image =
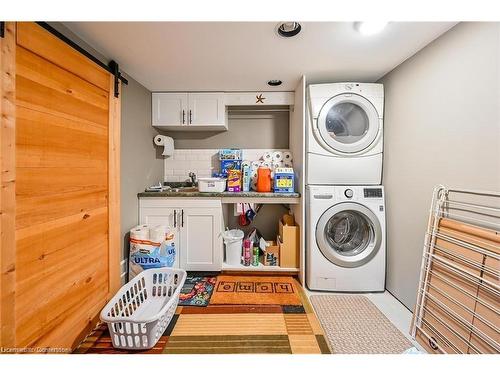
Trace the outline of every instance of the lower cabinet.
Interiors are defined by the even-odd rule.
[[[187,208],[182,210],[181,217],[182,224],[181,233],[181,243],[180,260],[181,268],[188,270],[198,270],[217,271],[221,270],[223,253],[221,232],[222,228],[222,208]]]
[[[174,231],[177,254],[176,259],[179,267],[188,271],[220,271],[222,267],[223,247],[221,233],[223,228],[222,209],[220,200],[179,199],[165,198],[139,198],[139,223],[144,224],[158,224],[167,225]]]

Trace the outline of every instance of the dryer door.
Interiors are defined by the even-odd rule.
[[[346,93],[339,95],[333,97],[326,102],[321,109],[317,121],[317,129],[321,138],[334,152],[347,153],[356,153],[365,149],[371,145],[377,137],[380,127],[378,114],[374,106],[365,98],[357,94]]]
[[[358,267],[369,262],[378,251],[381,245],[382,233],[381,226],[378,219],[369,208],[357,203],[345,202],[333,206],[323,213],[318,222],[316,229],[316,241],[319,248],[323,255],[331,262],[339,266],[346,267]]]

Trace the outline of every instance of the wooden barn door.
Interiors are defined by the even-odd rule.
[[[119,286],[119,111],[119,99],[114,97],[114,77],[107,71],[35,23],[10,23],[11,37],[15,37],[15,148],[15,206],[12,212],[15,218],[15,253],[9,255],[15,264],[14,269],[2,274],[2,319],[2,341],[2,346],[39,348],[50,347],[71,349],[94,327],[100,310]],[[4,292],[14,291],[14,295],[4,296]],[[2,149],[2,154],[9,154],[8,150]],[[8,265],[2,261],[2,269]]]

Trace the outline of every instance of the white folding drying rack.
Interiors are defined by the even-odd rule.
[[[477,191],[471,190],[449,189],[441,185],[434,189],[424,247],[417,300],[409,333],[415,338],[418,332],[424,336],[434,351],[444,353],[445,351],[432,343],[437,337],[449,348],[446,352],[465,353],[458,346],[467,348],[467,353],[500,353],[500,310],[500,270],[489,267],[484,263],[486,256],[496,260],[500,259],[500,246],[497,252],[491,251],[491,245],[496,251],[496,245],[490,244],[484,248],[476,241],[472,243],[467,241],[467,236],[458,236],[451,231],[446,233],[438,230],[441,219],[446,218],[482,230],[489,230],[495,237],[500,230],[500,192]],[[438,272],[433,272],[433,263],[455,276],[480,288],[496,298],[494,305],[463,289],[459,291],[469,298],[473,298],[475,304],[482,304],[496,314],[496,318],[482,316],[443,290],[429,283],[431,277],[451,288],[459,289],[460,287]],[[487,334],[458,314],[451,308],[434,296],[439,295],[458,305],[473,316],[473,318],[489,329]],[[436,244],[439,239],[483,255],[482,264]],[[454,328],[453,323],[468,330],[484,345],[471,342],[471,335],[466,337]],[[426,307],[429,300],[446,313],[446,319],[442,319]],[[455,336],[452,340],[440,331],[439,325],[445,328]],[[470,267],[477,270],[477,274],[470,271]],[[468,270],[459,265],[466,263]],[[434,325],[430,319],[440,323]],[[451,325],[445,320],[454,321]],[[438,255],[445,253],[445,257]],[[431,288],[435,292],[430,294]],[[484,350],[485,345],[489,350]]]

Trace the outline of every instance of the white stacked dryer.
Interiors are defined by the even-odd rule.
[[[381,185],[383,152],[383,117],[384,95],[382,84],[364,83],[332,83],[312,85],[308,86],[308,103],[306,157],[306,183],[322,185]]]
[[[306,202],[307,206],[306,257],[306,285],[313,290],[348,292],[370,292],[383,291],[385,287],[386,252],[385,245],[385,195],[382,185],[383,143],[383,120],[384,98],[383,85],[370,83],[333,83],[308,86],[306,157]]]

